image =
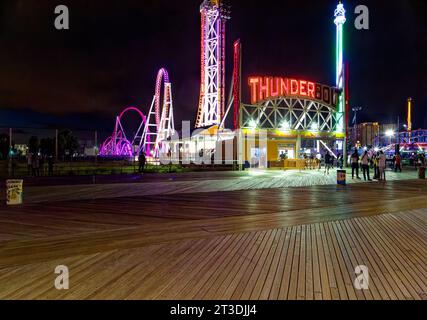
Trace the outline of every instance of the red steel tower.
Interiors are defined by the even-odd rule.
[[[230,18],[230,9],[220,0],[204,0],[200,8],[201,16],[201,85],[200,92],[199,107],[195,127],[198,128],[216,125],[220,125],[225,112],[225,35],[226,23]]]

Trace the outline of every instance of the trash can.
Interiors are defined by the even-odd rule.
[[[8,180],[6,181],[7,191],[7,205],[19,205],[23,203],[23,180]]]
[[[426,178],[426,167],[424,166],[420,166],[419,169],[418,173],[419,177],[419,179],[421,179],[425,180]]]
[[[338,185],[342,185],[345,186],[346,184],[346,172],[347,174],[346,170],[337,170],[337,183]]]

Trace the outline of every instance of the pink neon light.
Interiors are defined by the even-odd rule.
[[[205,82],[205,37],[206,39],[205,31],[206,17],[206,13],[203,9],[201,12],[201,75],[200,90],[199,103],[198,114],[196,120],[196,127],[199,127],[202,120],[203,114],[203,108],[204,98],[206,93]]]
[[[307,80],[299,80],[290,78],[274,77],[263,77],[257,76],[255,77],[249,77],[248,82],[251,98],[251,103],[254,104],[269,99],[273,99],[279,97],[299,97],[308,98],[320,101],[331,106],[336,106],[336,100],[338,89],[318,84]]]
[[[112,135],[105,140],[100,149],[100,156],[124,156],[131,157],[134,155],[132,143],[126,138],[124,133],[119,126],[119,123],[121,123],[121,119],[126,113],[130,111],[134,111],[138,113],[141,118],[144,127],[146,123],[146,118],[142,112],[138,108],[134,107],[129,107],[124,109],[116,119],[115,129]],[[150,154],[150,144],[148,144],[146,151],[145,149],[146,154]],[[151,138],[148,134],[147,139]]]
[[[133,147],[131,142],[125,138],[125,135],[120,126],[122,117],[128,112],[131,111],[138,113],[141,118],[141,125],[140,129],[144,130],[147,126],[147,119],[139,109],[135,107],[129,107],[122,111],[116,119],[115,127],[112,135],[105,140],[100,149],[100,156],[134,156]],[[166,107],[161,101],[161,95],[162,83],[164,88],[163,102],[171,102],[171,93],[170,86],[165,85],[170,83],[168,71],[164,68],[161,68],[157,74],[155,90],[155,118],[157,131],[161,130],[160,126],[162,107]],[[149,128],[147,128],[146,145],[146,150],[138,150],[138,153],[143,151],[147,154],[151,154]],[[170,110],[166,108],[165,114],[167,117]]]
[[[208,106],[217,108],[218,113],[216,121],[220,123],[225,113],[225,57],[226,53],[225,48],[226,24],[227,14],[224,10],[221,1],[210,0],[212,1],[204,1],[201,7],[201,75],[200,88],[199,105],[195,127],[197,128],[201,127],[204,121],[204,115],[206,112],[205,108],[209,108],[205,103],[205,97],[212,92],[207,92],[211,86],[210,85],[215,79],[208,79],[208,83],[206,83],[206,70],[210,63],[209,58],[206,54],[206,50],[209,45],[208,42],[208,36],[211,25],[209,24],[214,24],[216,33],[219,37],[217,48],[216,57],[218,61],[218,104],[217,106]],[[211,12],[214,10],[218,11],[218,17],[216,21],[213,21],[207,11]]]
[[[161,90],[162,81],[163,79],[164,91],[165,98],[168,93],[166,91],[166,83],[169,83],[169,76],[167,70],[163,68],[159,70],[156,81],[155,94],[155,104],[156,124],[158,129],[160,124],[161,118],[161,100],[160,102],[161,94]]]

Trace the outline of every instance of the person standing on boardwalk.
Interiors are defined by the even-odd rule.
[[[316,161],[317,167],[319,171],[321,170],[322,156],[319,152],[316,156]]]
[[[337,163],[337,168],[342,170],[343,168],[344,158],[343,160],[343,155],[339,154],[338,156]]]
[[[33,153],[29,152],[27,154],[27,163],[28,175],[31,176],[33,171],[32,168],[32,154]]]
[[[31,158],[32,170],[32,176],[38,176],[39,168],[38,169],[39,163],[39,161],[37,153],[34,153]]]
[[[143,173],[144,171],[145,166],[146,162],[146,157],[145,152],[141,152],[139,156],[139,173]]]
[[[48,161],[48,174],[49,176],[53,176],[53,169],[54,161],[53,156],[49,156]]]
[[[328,150],[325,155],[325,174],[328,174],[329,176],[329,171],[331,166],[331,162],[332,158]]]
[[[383,151],[380,151],[379,159],[378,160],[379,176],[379,180],[382,181],[386,181],[385,168],[386,170],[386,157]]]
[[[402,173],[402,161],[400,153],[397,153],[395,157],[395,171],[396,173],[398,169],[400,173],[401,171]]]
[[[353,180],[356,172],[356,176],[358,180],[362,179],[359,177],[359,155],[357,149],[355,149],[355,150],[351,157],[352,176],[352,178]]]
[[[361,160],[362,164],[362,168],[363,172],[364,181],[372,181],[370,178],[369,158],[369,156],[368,151],[365,151],[363,155]]]
[[[378,152],[374,154],[372,159],[373,163],[374,171],[374,175],[373,179],[375,180],[379,180],[379,170],[378,166],[379,156],[379,152]]]
[[[45,166],[44,155],[40,155],[39,158],[39,175],[44,176],[45,174],[45,168],[44,168]]]
[[[36,155],[35,160],[35,168],[36,176],[39,177],[40,175],[40,157],[37,153]]]

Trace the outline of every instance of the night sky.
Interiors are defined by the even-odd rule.
[[[63,126],[80,129],[112,131],[114,123],[114,116],[127,106],[136,106],[147,112],[153,96],[155,77],[159,68],[166,67],[172,80],[176,123],[184,119],[194,121],[198,104],[200,68],[200,25],[199,6],[202,1],[140,0],[109,1],[105,0],[42,0],[2,0],[0,6],[0,126],[56,127]],[[344,2],[347,12],[346,35],[346,58],[350,64],[351,105],[364,107],[359,119],[365,121],[396,122],[399,115],[403,119],[406,115],[405,103],[408,95],[414,98],[414,127],[427,127],[427,2],[423,0],[353,0]],[[333,21],[334,0],[299,1],[273,0],[254,1],[230,0],[232,7],[232,18],[227,25],[227,92],[230,84],[232,71],[232,42],[239,37],[243,44],[243,77],[244,101],[248,103],[247,77],[251,75],[272,75],[302,78],[331,85],[335,82],[334,52],[335,40],[335,28]],[[54,28],[54,7],[60,4],[66,4],[70,10],[70,31],[59,31]],[[370,31],[359,31],[354,28],[354,7],[360,3],[370,8]]]

